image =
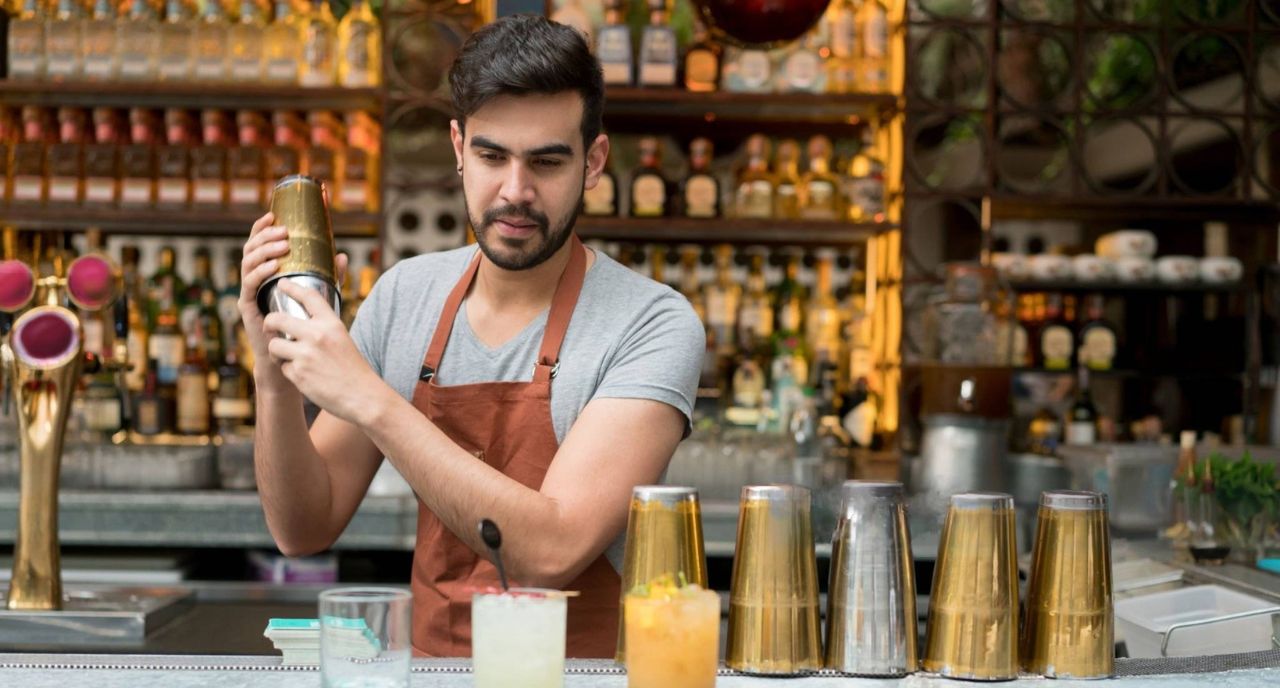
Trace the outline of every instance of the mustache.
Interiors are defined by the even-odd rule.
[[[545,214],[525,206],[507,205],[485,211],[482,220],[482,226],[489,227],[500,218],[522,218],[536,223],[544,233],[549,225],[549,220]]]

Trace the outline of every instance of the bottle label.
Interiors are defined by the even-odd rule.
[[[134,79],[143,77],[148,75],[149,69],[151,63],[147,54],[126,53],[121,56],[120,71],[122,76],[128,79]]]
[[[48,200],[52,202],[58,202],[75,203],[78,199],[79,184],[77,179],[64,177],[53,177],[49,179],[48,196]]]
[[[756,180],[743,183],[739,188],[738,195],[738,213],[740,217],[763,218],[770,218],[772,213],[773,187],[767,180]]]
[[[159,203],[166,204],[186,204],[189,200],[190,185],[186,179],[173,179],[159,179],[157,199]]]
[[[252,404],[249,399],[217,397],[213,403],[213,416],[218,419],[248,419],[252,417]]]
[[[883,8],[877,8],[866,25],[863,37],[863,49],[866,57],[874,59],[882,59],[887,55],[888,35],[888,28],[887,15]]]
[[[1096,326],[1087,329],[1083,336],[1079,354],[1080,363],[1094,370],[1108,370],[1112,368],[1117,346],[1115,333],[1105,327]]]
[[[598,216],[612,216],[616,214],[615,195],[615,185],[614,180],[610,175],[601,174],[595,187],[585,190],[583,197],[584,211],[587,215]]]
[[[271,60],[267,62],[265,74],[268,80],[282,82],[296,82],[298,77],[298,72],[297,61],[281,59],[279,60]]]
[[[13,178],[13,199],[20,201],[39,201],[43,200],[43,179],[39,177],[23,175],[15,175]]]
[[[230,203],[237,205],[261,205],[261,192],[262,188],[258,180],[246,180],[242,179],[232,181],[230,188]]]
[[[632,81],[632,66],[630,29],[625,26],[609,26],[602,29],[599,35],[597,49],[598,58],[602,66],[605,83],[611,85],[630,85]]]
[[[224,187],[221,180],[211,179],[196,179],[193,185],[193,199],[196,204],[209,205],[221,205],[223,202],[223,191]]]
[[[84,408],[84,414],[86,425],[90,430],[101,432],[114,432],[120,429],[122,425],[122,415],[120,402],[117,396],[97,398],[86,398]]]
[[[850,11],[845,10],[838,13],[832,26],[830,44],[832,55],[837,58],[848,58],[852,56],[855,39],[856,27],[854,14]]]
[[[105,349],[105,327],[102,319],[91,313],[82,313],[81,323],[84,340],[84,351],[99,357],[103,356]]]
[[[131,178],[123,180],[121,188],[121,203],[129,205],[149,205],[152,200],[151,196],[152,188],[151,181],[148,179]]]
[[[803,210],[803,215],[808,218],[825,219],[837,219],[837,209],[836,202],[837,198],[835,184],[826,180],[813,180],[808,182],[807,187],[808,198]]]
[[[773,332],[772,311],[768,308],[767,300],[750,307],[744,306],[739,314],[738,325],[740,344],[744,346],[749,344],[749,332],[758,338],[769,338]]]
[[[864,219],[870,220],[884,212],[884,185],[882,180],[869,176],[853,180],[849,185],[851,199],[855,207]]]
[[[126,388],[135,392],[143,389],[145,382],[146,368],[148,364],[148,355],[147,336],[145,331],[138,328],[130,328],[127,339],[128,361],[131,367],[125,374],[125,380]]]
[[[1073,348],[1073,338],[1069,329],[1060,325],[1050,325],[1043,330],[1041,337],[1041,351],[1043,358],[1043,368],[1061,370],[1071,367]]]
[[[1065,443],[1069,445],[1092,445],[1096,443],[1096,428],[1094,423],[1090,422],[1083,422],[1073,421],[1068,423],[1065,435]]]
[[[182,374],[177,382],[178,407],[177,412],[177,430],[186,433],[200,433],[209,431],[209,404],[207,379],[203,372],[198,372]]]
[[[139,399],[136,407],[135,428],[139,434],[152,435],[159,434],[162,430],[160,416],[160,399],[153,397]]]
[[[715,217],[718,186],[713,178],[704,174],[700,174],[691,177],[687,180],[685,189],[686,215],[690,217],[703,218]]]
[[[663,216],[666,192],[663,180],[653,174],[646,174],[636,179],[633,185],[633,214],[639,216]]]
[[[676,82],[676,70],[677,56],[676,39],[673,31],[664,27],[648,27],[645,32],[642,41],[642,55],[639,79],[642,86],[673,86]]]
[[[94,79],[104,79],[109,78],[112,74],[112,61],[109,56],[97,56],[92,59],[85,60],[84,68],[84,72],[87,77]]]
[[[354,180],[348,179],[341,188],[338,194],[338,198],[343,209],[363,210],[367,209],[370,195],[366,184]]]
[[[175,384],[178,380],[178,370],[184,356],[184,347],[181,337],[175,334],[157,333],[152,333],[149,338],[149,356],[156,361],[157,368],[156,372],[158,381],[162,384]]]
[[[194,73],[196,78],[202,80],[214,80],[223,78],[227,72],[227,65],[223,59],[220,45],[217,57],[198,59],[195,64]]]
[[[102,178],[96,177],[86,179],[85,194],[85,200],[90,203],[109,204],[115,202],[115,181],[110,178]]]
[[[712,51],[704,49],[690,50],[686,58],[686,83],[692,86],[705,86],[713,90],[716,86],[716,79],[717,57]]]
[[[783,74],[787,88],[800,91],[821,91],[819,84],[823,72],[821,59],[817,54],[804,49],[797,49],[786,57],[783,67]]]
[[[738,72],[744,86],[752,90],[761,90],[767,88],[770,78],[771,70],[770,59],[766,52],[758,50],[746,50],[741,53],[738,64]]]

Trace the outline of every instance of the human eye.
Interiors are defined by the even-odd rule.
[[[534,166],[546,170],[551,170],[559,168],[563,163],[563,161],[557,158],[536,158],[533,162]]]
[[[481,151],[478,155],[481,160],[487,163],[491,163],[495,164],[504,161],[504,156],[494,151]]]

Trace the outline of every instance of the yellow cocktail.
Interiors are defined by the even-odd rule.
[[[714,688],[718,662],[720,617],[720,600],[715,592],[693,585],[681,587],[656,584],[637,588],[625,597],[626,651],[626,664],[629,688]]]

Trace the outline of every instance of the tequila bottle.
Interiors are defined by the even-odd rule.
[[[228,31],[230,58],[229,68],[231,79],[238,82],[257,83],[263,81],[264,71],[265,21],[258,0],[241,0],[239,17],[237,22],[229,27]]]
[[[640,164],[632,176],[631,191],[631,216],[636,217],[660,217],[667,214],[669,197],[667,181],[661,170],[661,144],[656,137],[645,137],[639,142]]]
[[[338,192],[336,196],[336,207],[345,210],[366,211],[375,212],[379,204],[379,171],[380,149],[377,122],[365,111],[351,111],[346,114],[347,143],[340,168]]]
[[[9,23],[7,41],[8,78],[18,80],[35,80],[44,78],[46,71],[46,17],[42,0],[23,0],[20,12]]]
[[[131,81],[151,81],[157,78],[164,26],[159,24],[156,10],[148,0],[131,0],[127,18],[117,24],[116,50],[119,56],[119,75],[122,80]],[[190,46],[189,41],[184,43],[189,55]]]
[[[306,87],[331,87],[335,85],[337,77],[336,42],[337,26],[329,6],[326,0],[312,0],[311,10],[301,19],[302,49],[302,59],[300,66],[299,83]]]
[[[806,308],[805,329],[805,338],[813,354],[813,360],[836,364],[840,359],[842,317],[838,303],[832,292],[832,278],[834,257],[828,252],[820,252],[816,262],[816,282],[814,292]]]
[[[62,107],[58,109],[59,142],[49,145],[47,167],[49,176],[48,199],[51,204],[79,204],[83,199],[84,169],[84,148],[86,124],[85,112],[77,108]]]
[[[854,52],[857,41],[857,19],[852,0],[833,0],[822,20],[825,25],[829,43],[829,55],[826,62],[827,77],[826,82],[827,91],[835,93],[850,93],[857,89],[856,71],[854,65]]]
[[[748,160],[747,165],[738,175],[735,194],[735,216],[745,218],[768,218],[772,216],[775,199],[776,181],[768,170],[769,148],[769,140],[762,135],[757,134],[750,137],[746,145]]]
[[[765,342],[772,338],[774,331],[774,314],[764,275],[764,255],[755,253],[751,258],[749,271],[737,321],[737,340],[742,348],[752,346],[754,342]]]
[[[821,45],[817,33],[811,33],[795,41],[781,52],[778,68],[778,91],[821,93],[825,91],[827,77],[821,52],[825,46]]]
[[[84,24],[84,39],[81,56],[85,77],[92,80],[113,80],[117,78],[119,67],[119,55],[116,44],[119,23],[114,0],[95,0],[92,17]]]
[[[799,280],[800,258],[792,254],[786,260],[783,279],[776,286],[774,292],[774,300],[776,311],[774,322],[776,332],[783,337],[801,335],[804,317],[804,306],[806,299],[806,290]]]
[[[734,277],[732,271],[733,247],[726,245],[722,245],[715,248],[716,277],[714,282],[707,285],[703,292],[703,297],[706,310],[706,323],[716,343],[716,352],[721,370],[727,370],[737,349],[736,333],[738,317],[742,300],[742,286]]]
[[[596,53],[602,67],[605,85],[630,86],[633,82],[633,61],[631,35],[630,29],[625,22],[625,0],[606,0],[605,26],[599,32],[596,47]]]
[[[156,143],[154,118],[149,110],[142,108],[133,108],[129,114],[129,136],[130,142],[121,148],[121,163],[122,177],[120,197],[121,205],[132,207],[149,207],[155,204],[155,189],[157,173],[156,162]],[[145,364],[145,349],[141,355]]]
[[[884,93],[889,90],[888,47],[889,36],[888,17],[888,9],[884,0],[863,0],[856,15],[858,40],[856,47],[856,64],[857,85],[860,90],[870,93]]]
[[[726,51],[722,72],[723,91],[736,92],[766,93],[771,91],[773,86],[773,69],[771,57],[767,51],[756,49],[731,48]]]
[[[210,401],[208,391],[208,368],[202,348],[200,334],[195,331],[188,331],[182,365],[178,369],[176,384],[176,428],[180,434],[197,435],[207,434],[210,429]]]
[[[264,203],[264,157],[266,120],[260,112],[249,110],[244,110],[237,113],[238,145],[229,152],[229,165],[230,178],[229,203],[234,206],[261,208]]]
[[[695,218],[712,218],[721,216],[720,191],[720,182],[710,170],[713,153],[712,141],[705,138],[697,138],[690,144],[690,171],[682,185],[682,197],[685,216]]]
[[[874,132],[868,127],[863,130],[862,146],[850,162],[846,181],[847,185],[848,218],[855,222],[885,222],[885,191],[884,166],[876,150]]]
[[[381,82],[381,26],[365,0],[355,0],[337,27],[338,61],[338,82],[340,86],[350,88],[368,88],[378,86]]]
[[[277,111],[272,116],[273,136],[273,144],[267,151],[267,168],[268,182],[292,175],[302,173],[301,152],[304,145],[301,133],[302,125],[298,114],[290,111]]]
[[[801,179],[798,196],[800,216],[804,218],[834,220],[842,217],[840,180],[831,170],[832,143],[827,137],[819,135],[810,139],[807,148],[809,163],[809,169]]]
[[[77,0],[58,0],[56,13],[47,25],[46,42],[45,40],[47,78],[56,81],[76,80],[83,76],[83,62],[81,52],[84,19],[82,7]]]
[[[778,146],[775,165],[777,173],[777,182],[773,215],[780,219],[793,219],[799,216],[798,192],[800,181],[799,167],[800,155],[799,143],[791,138],[781,142]]]
[[[264,30],[265,78],[268,83],[293,85],[297,83],[299,66],[302,58],[301,43],[301,30],[297,16],[292,10],[292,0],[277,0],[275,4],[275,15],[273,20]]]
[[[166,0],[164,23],[158,27],[160,50],[159,76],[162,81],[185,81],[191,79],[194,73],[195,50],[195,31],[196,23],[186,0]],[[134,0],[143,3],[147,0]]]
[[[24,106],[21,112],[22,139],[13,145],[9,196],[13,203],[32,204],[45,203],[47,188],[46,148],[50,141],[53,130],[46,111],[34,106]]]
[[[703,24],[695,20],[694,29],[694,42],[686,50],[684,80],[686,90],[694,92],[713,92],[718,89],[720,80],[722,50],[719,45],[710,39],[708,32]]]
[[[618,215],[619,206],[617,181],[615,176],[609,168],[612,157],[606,163],[605,168],[600,175],[595,186],[589,189],[585,189],[583,195],[583,214],[589,216],[602,216],[609,217]]]
[[[221,207],[226,204],[229,181],[227,164],[228,160],[228,119],[225,113],[219,110],[204,110],[201,115],[202,145],[191,150],[192,180],[192,199],[194,206]]]
[[[95,108],[92,113],[94,129],[94,142],[85,146],[85,204],[114,206],[118,201],[121,175],[120,154],[122,134],[120,122],[116,112],[110,108]]]
[[[670,87],[676,85],[678,48],[675,34],[668,22],[667,11],[667,0],[648,0],[648,7],[650,11],[650,23],[645,29],[642,35],[639,59],[639,85],[644,86]]]
[[[227,81],[230,76],[228,46],[230,24],[221,0],[205,0],[203,12],[195,24],[193,33],[194,49],[193,76],[198,81],[218,82]]]
[[[188,206],[191,199],[191,161],[190,156],[193,138],[193,123],[190,113],[184,110],[175,108],[165,111],[165,144],[157,149],[158,180],[157,185],[157,205],[171,208]]]
[[[341,147],[337,134],[338,123],[333,114],[326,111],[314,111],[308,114],[308,123],[310,130],[310,143],[305,152],[306,174],[332,187],[341,164]]]

